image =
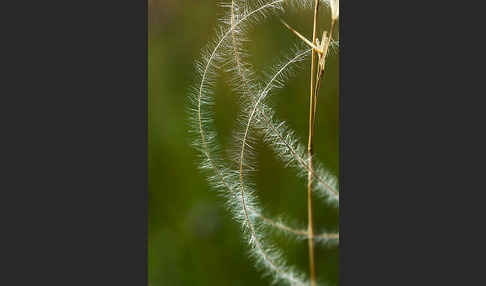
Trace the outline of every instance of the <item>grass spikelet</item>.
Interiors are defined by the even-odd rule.
[[[260,135],[285,165],[296,170],[298,176],[309,177],[309,188],[332,205],[338,207],[339,195],[337,180],[317,162],[313,162],[312,155],[296,137],[294,132],[284,123],[276,119],[274,112],[265,101],[267,97],[286,85],[287,80],[296,72],[297,65],[307,55],[319,53],[320,58],[323,51],[317,49],[324,47],[315,41],[308,47],[300,43],[290,56],[281,61],[270,70],[265,72],[267,79],[264,83],[257,79],[255,71],[247,62],[248,55],[243,48],[245,42],[250,40],[245,36],[250,28],[270,16],[280,16],[286,9],[303,8],[310,8],[319,1],[305,0],[272,0],[242,1],[233,0],[222,5],[229,11],[221,21],[221,25],[216,31],[216,37],[201,53],[201,60],[195,64],[196,72],[196,83],[191,91],[192,132],[196,135],[193,145],[200,151],[201,159],[200,168],[208,173],[208,181],[226,200],[226,207],[241,226],[245,237],[249,245],[249,252],[256,265],[262,268],[271,277],[273,282],[291,285],[316,285],[317,281],[314,274],[312,261],[311,279],[294,267],[288,266],[281,251],[267,241],[266,234],[270,231],[282,232],[290,237],[300,240],[308,240],[313,247],[314,242],[333,246],[339,244],[339,233],[328,232],[324,230],[318,234],[314,234],[311,227],[307,229],[292,227],[283,218],[273,219],[264,215],[257,198],[254,186],[249,179],[250,174],[256,170],[253,146]],[[242,111],[239,117],[241,128],[233,134],[237,148],[233,155],[233,164],[225,162],[215,129],[212,110],[214,103],[213,95],[218,77],[223,70],[233,75],[230,84],[239,97]],[[338,0],[320,1],[331,8],[332,28],[338,16]],[[318,83],[324,69],[324,61],[319,60],[319,73],[316,77]],[[325,60],[328,46],[337,50],[338,45],[329,38],[326,48]],[[315,88],[317,100],[318,85]]]

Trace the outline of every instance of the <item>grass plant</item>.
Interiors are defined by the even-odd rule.
[[[227,207],[236,221],[241,224],[244,236],[249,245],[250,256],[254,258],[255,264],[265,270],[275,283],[314,286],[318,284],[314,254],[315,243],[323,243],[336,246],[339,244],[339,233],[325,232],[315,234],[313,220],[313,195],[317,195],[320,199],[334,207],[339,208],[339,186],[336,178],[326,170],[324,166],[315,160],[313,154],[315,127],[315,120],[319,91],[325,72],[326,57],[331,46],[338,47],[338,42],[333,40],[335,24],[339,16],[339,0],[322,1],[316,0],[301,0],[241,1],[233,0],[224,5],[227,9],[227,14],[222,20],[215,40],[206,47],[196,65],[198,75],[192,91],[191,125],[196,138],[194,145],[201,153],[201,169],[206,170],[212,187],[225,196]],[[282,163],[296,171],[296,176],[307,177],[307,199],[308,221],[306,229],[295,228],[280,217],[272,218],[265,216],[249,175],[256,170],[253,144],[258,136],[273,149]],[[289,55],[267,71],[268,78],[260,79],[254,69],[248,62],[248,55],[244,48],[244,42],[252,40],[247,38],[248,30],[268,17],[279,17],[289,9],[314,9],[312,40],[308,40],[284,21],[282,27],[295,34],[298,42]],[[296,72],[296,67],[308,56],[312,56],[309,98],[309,127],[307,144],[300,143],[294,131],[276,117],[275,113],[265,99],[285,87],[286,83]],[[226,161],[214,127],[214,121],[211,109],[214,104],[213,94],[218,75],[222,70],[231,73],[231,86],[240,99],[241,113],[238,118],[239,126],[234,133],[237,147],[231,162]],[[294,237],[308,241],[309,270],[308,274],[287,263],[282,252],[265,237],[270,228]],[[320,40],[317,38],[319,8],[326,7],[331,11],[330,30],[324,31]]]

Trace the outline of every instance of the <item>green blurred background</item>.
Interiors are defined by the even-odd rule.
[[[240,226],[230,218],[230,214],[224,207],[224,200],[210,189],[204,175],[198,169],[198,153],[190,146],[191,136],[188,132],[188,90],[193,83],[194,69],[193,62],[200,57],[200,50],[215,37],[215,29],[227,8],[222,8],[218,2],[213,0],[149,0],[149,141],[149,285],[270,285],[271,279],[262,276],[262,272],[255,268],[247,253],[247,243],[242,239]],[[259,141],[256,147],[258,171],[253,178],[262,204],[267,214],[275,216],[283,214],[298,226],[306,227],[306,180],[296,178],[294,170],[284,168],[269,148]],[[332,173],[338,176],[339,162],[338,95],[339,55],[335,52],[328,58],[327,71],[320,91],[317,120],[315,148],[317,160],[325,164]],[[309,56],[285,88],[270,96],[269,102],[275,109],[280,120],[285,120],[302,141],[306,144],[308,117],[308,95],[310,72],[310,61]],[[246,48],[250,55],[250,61],[261,74],[286,53],[297,40],[279,21],[279,17],[271,17],[250,30],[248,42]],[[232,133],[239,109],[237,97],[221,79],[217,84],[215,113],[217,130],[224,148],[230,146]],[[338,248],[318,245],[316,251],[317,276],[330,285],[338,285]],[[295,265],[304,272],[308,272],[307,241],[296,242],[277,235],[270,235],[270,240],[282,248],[289,264]],[[338,231],[339,221],[338,211],[315,198],[316,229],[325,228],[331,231]],[[312,31],[312,10],[300,10],[285,13],[282,18],[310,39]],[[322,9],[319,34],[329,26],[329,16],[326,9]]]

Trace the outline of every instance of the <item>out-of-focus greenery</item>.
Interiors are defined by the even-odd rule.
[[[194,61],[199,58],[201,49],[215,37],[215,29],[219,24],[218,20],[225,11],[215,0],[150,0],[149,5],[149,120],[149,265],[149,286],[176,285],[270,285],[270,279],[262,276],[247,254],[247,244],[242,238],[240,226],[230,218],[230,214],[224,207],[224,200],[209,187],[204,175],[198,169],[198,153],[190,146],[191,136],[188,132],[188,104],[189,88],[194,82]],[[258,170],[253,178],[262,204],[267,213],[275,216],[283,214],[302,227],[306,226],[306,180],[296,178],[294,171],[286,168],[278,161],[270,149],[259,141],[256,147]],[[334,52],[328,60],[326,73],[319,97],[315,145],[316,158],[338,176],[338,55]],[[279,119],[284,120],[293,128],[305,145],[307,139],[308,121],[308,96],[310,72],[310,60],[306,60],[285,88],[270,97],[269,101],[276,111]],[[271,17],[250,31],[247,49],[252,63],[260,75],[287,52],[297,40],[275,17]],[[224,147],[230,146],[232,132],[239,109],[237,97],[222,80],[217,86],[215,113],[217,130]],[[329,247],[318,245],[316,251],[316,264],[318,277],[332,285],[338,285],[338,247]],[[308,272],[308,253],[306,241],[295,242],[273,234],[270,239],[282,248],[290,265],[295,265],[304,272]],[[332,231],[338,231],[339,219],[338,212],[315,197],[315,222],[317,229],[322,228]],[[283,16],[283,19],[309,38],[312,31],[312,11],[293,11]],[[328,27],[328,13],[322,12],[320,24],[321,30]]]

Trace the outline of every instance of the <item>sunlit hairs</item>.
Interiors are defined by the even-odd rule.
[[[318,91],[329,47],[333,46],[337,51],[338,45],[332,36],[334,25],[339,16],[339,0],[320,1],[323,7],[331,10],[331,31],[325,32],[320,41],[315,35],[318,1],[309,0],[238,1],[234,0],[223,5],[228,11],[222,20],[215,39],[203,50],[200,60],[196,63],[197,77],[191,91],[191,127],[195,137],[194,146],[201,152],[201,168],[207,172],[211,186],[225,197],[227,207],[237,222],[241,224],[245,238],[249,245],[249,252],[257,267],[261,267],[277,283],[293,285],[317,285],[317,280],[314,272],[313,257],[310,263],[310,274],[303,273],[287,263],[281,250],[269,243],[266,237],[269,231],[276,230],[303,240],[309,241],[310,255],[313,256],[313,243],[324,243],[336,247],[339,243],[339,233],[322,232],[314,234],[312,224],[312,208],[310,212],[310,226],[306,229],[299,229],[291,226],[281,218],[272,218],[266,217],[258,201],[255,190],[247,175],[254,170],[254,157],[252,145],[257,137],[263,138],[265,143],[272,148],[280,161],[287,166],[293,168],[298,176],[308,179],[309,189],[326,203],[334,207],[339,208],[339,187],[336,178],[311,156],[312,135],[308,136],[310,144],[306,145],[300,142],[288,125],[278,119],[266,100],[271,94],[285,87],[287,80],[295,74],[297,66],[307,57],[312,56],[312,68],[311,99],[310,128],[313,132],[313,117],[315,113]],[[268,78],[259,79],[251,65],[247,61],[247,52],[243,47],[243,42],[250,40],[246,36],[250,27],[260,24],[266,17],[283,15],[288,9],[314,9],[314,36],[312,40],[308,40],[286,24],[287,28],[297,36],[298,43],[288,51],[289,55],[267,71]],[[213,123],[212,107],[214,103],[213,97],[217,75],[224,70],[231,74],[230,84],[234,92],[239,95],[242,112],[238,119],[239,129],[234,132],[238,148],[234,151],[232,163],[225,161]]]

